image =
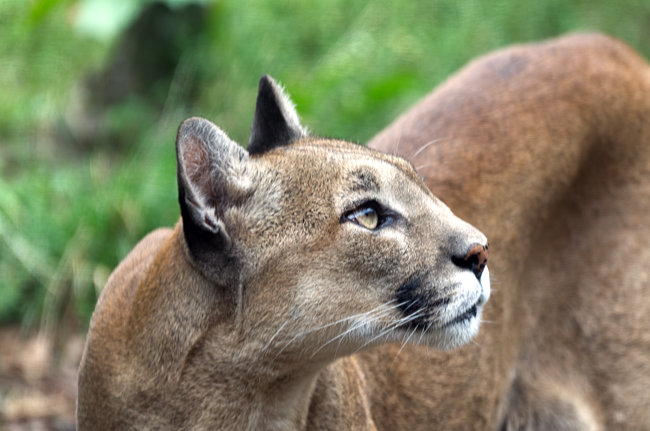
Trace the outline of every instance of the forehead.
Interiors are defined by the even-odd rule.
[[[307,138],[295,142],[289,145],[275,149],[262,157],[272,159],[276,166],[283,166],[287,171],[296,173],[304,168],[310,170],[312,174],[319,174],[325,176],[334,176],[344,179],[355,189],[378,189],[382,183],[390,178],[404,177],[426,188],[422,182],[420,177],[410,163],[400,157],[375,151],[360,145],[344,141],[318,138]]]

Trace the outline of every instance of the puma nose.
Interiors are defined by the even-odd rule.
[[[468,252],[463,256],[452,256],[452,262],[459,267],[471,270],[479,280],[488,260],[488,252],[489,244],[482,245],[482,244],[475,243],[470,246]]]

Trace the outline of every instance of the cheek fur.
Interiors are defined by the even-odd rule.
[[[358,235],[349,235],[349,240],[344,242],[340,260],[341,264],[346,270],[357,274],[361,280],[376,280],[390,278],[398,273],[403,273],[405,267],[411,264],[406,244],[396,238],[384,238],[379,234],[371,232],[358,232]]]

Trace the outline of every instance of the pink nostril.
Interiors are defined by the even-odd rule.
[[[487,263],[488,257],[488,252],[489,244],[483,245],[476,243],[471,245],[467,253],[463,256],[452,256],[452,262],[458,266],[472,271],[479,280]]]

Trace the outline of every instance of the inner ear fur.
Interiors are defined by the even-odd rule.
[[[308,135],[307,130],[301,124],[293,103],[281,86],[268,75],[263,75],[259,82],[258,93],[255,111],[251,128],[251,132],[247,149],[250,154],[260,154],[279,146],[286,145],[295,140]]]
[[[226,257],[232,246],[231,238],[224,223],[224,214],[245,191],[245,183],[243,179],[244,165],[248,158],[248,153],[231,139],[220,129],[209,121],[201,118],[193,117],[183,122],[179,128],[176,141],[177,161],[178,195],[185,239],[192,257],[197,261],[213,266]]]

